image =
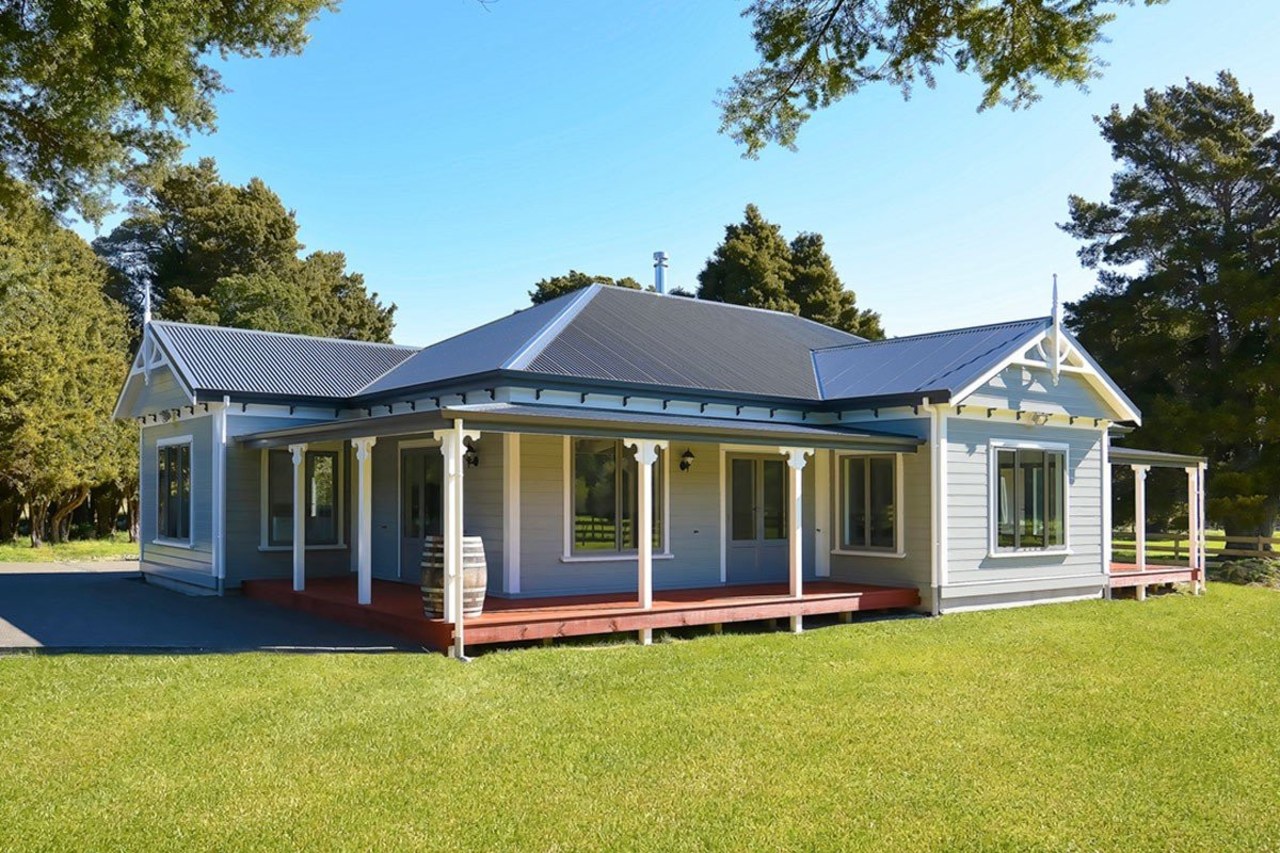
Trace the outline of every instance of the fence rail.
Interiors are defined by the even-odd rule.
[[[1204,535],[1207,561],[1212,563],[1228,557],[1253,557],[1280,558],[1280,536],[1229,536],[1218,533],[1209,533]],[[1189,558],[1190,539],[1186,533],[1148,533],[1146,541],[1146,554],[1148,561],[1163,558],[1184,561]],[[1136,554],[1136,542],[1129,533],[1128,538],[1112,537],[1113,552]]]

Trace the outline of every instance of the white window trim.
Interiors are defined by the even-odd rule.
[[[321,544],[305,543],[304,551],[338,551],[347,549],[345,515],[345,487],[346,452],[343,444],[318,443],[308,444],[306,452],[327,452],[336,453],[338,468],[336,495],[338,523],[337,527],[338,539],[337,543]],[[260,540],[257,550],[263,553],[292,552],[292,545],[269,545],[269,452],[283,448],[271,448],[260,451]]]
[[[576,436],[564,435],[562,447],[563,469],[563,535],[561,563],[632,562],[639,558],[636,550],[618,551],[602,554],[574,554],[573,549],[574,515],[573,488],[573,439],[578,438],[610,438],[606,436]],[[674,555],[670,549],[670,485],[671,481],[670,460],[671,454],[669,450],[660,454],[662,470],[662,535],[661,550],[655,550],[651,557],[655,560],[673,559]],[[623,453],[632,452],[624,447]]]
[[[1070,530],[1071,460],[1070,444],[1063,442],[1034,441],[991,438],[988,442],[988,548],[987,559],[1068,556],[1072,555]],[[1064,460],[1063,483],[1063,545],[1046,548],[997,549],[997,505],[998,449],[1015,449],[1038,450],[1062,452]]]
[[[190,550],[194,548],[194,533],[196,484],[193,434],[187,434],[157,439],[155,446],[157,467],[153,479],[152,487],[156,489],[156,503],[151,510],[153,514],[152,523],[156,525],[156,534],[152,540],[152,544]],[[159,450],[174,445],[187,445],[189,462],[188,483],[189,504],[188,509],[188,535],[185,539],[173,538],[160,535],[158,524],[158,510],[160,499],[158,488]]]
[[[904,454],[898,452],[880,451],[851,451],[836,453],[832,482],[835,494],[832,504],[834,516],[831,520],[833,531],[832,540],[835,544],[830,553],[834,555],[901,559],[906,557],[905,538],[905,526]],[[844,460],[848,458],[864,458],[871,456],[895,456],[895,503],[896,509],[895,530],[895,545],[891,548],[841,548],[844,529],[844,493],[843,482]]]

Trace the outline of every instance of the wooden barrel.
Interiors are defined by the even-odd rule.
[[[483,542],[481,536],[463,536],[462,563],[464,617],[478,616],[482,613],[487,586],[487,565]],[[444,586],[444,536],[430,535],[425,537],[421,567],[421,588],[425,614],[429,617],[438,618],[443,616]]]

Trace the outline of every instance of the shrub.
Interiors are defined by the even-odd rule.
[[[1213,579],[1243,585],[1262,585],[1280,588],[1280,560],[1254,557],[1225,561],[1210,572]]]

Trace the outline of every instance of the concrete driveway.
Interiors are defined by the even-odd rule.
[[[241,597],[188,596],[144,583],[135,562],[95,562],[91,563],[0,564],[0,653],[29,649],[107,652],[228,652],[258,650],[334,650],[377,651],[409,648],[396,639]]]

